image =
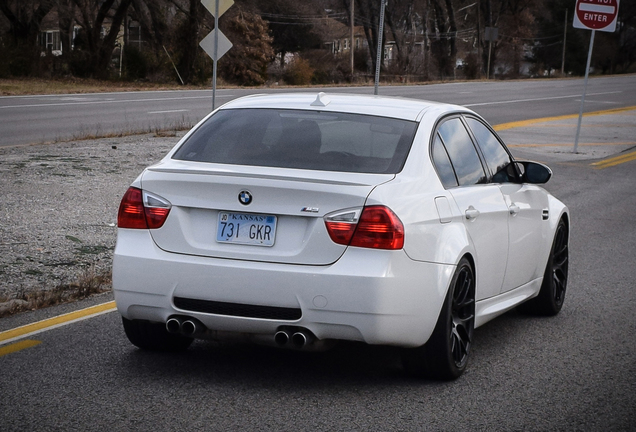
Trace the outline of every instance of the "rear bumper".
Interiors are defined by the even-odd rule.
[[[113,286],[118,310],[125,318],[164,322],[172,315],[186,315],[197,319],[210,330],[272,336],[281,326],[299,326],[310,330],[317,338],[362,341],[366,343],[409,347],[420,346],[428,340],[436,322],[455,266],[412,261],[403,251],[387,251],[351,248],[336,263],[326,266],[308,266],[220,259],[169,253],[157,248],[148,231],[119,229],[113,264]],[[214,313],[181,309],[175,306],[175,297],[191,300],[198,304],[222,303],[254,306],[258,311],[262,307],[300,311],[299,316],[267,317],[233,316],[234,311]]]

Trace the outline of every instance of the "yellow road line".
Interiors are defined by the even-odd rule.
[[[591,164],[593,166],[597,169],[602,169],[614,166],[631,161],[636,160],[636,152],[631,152],[626,154],[603,160],[603,161],[596,162]]]
[[[6,344],[21,339],[49,330],[103,314],[109,313],[116,310],[115,301],[105,303],[101,304],[58,316],[33,323],[9,330],[0,332],[0,345]]]
[[[528,143],[524,144],[509,144],[506,146],[510,148],[523,147],[572,147],[574,143],[546,143],[542,144],[532,143]],[[636,142],[620,142],[616,143],[612,142],[605,142],[603,143],[579,143],[579,146],[621,146],[636,145]]]
[[[631,129],[636,128],[636,124],[631,124],[609,123],[597,123],[595,124],[581,124],[582,128],[590,129],[595,128],[629,128]],[[535,127],[544,128],[575,128],[577,124],[573,123],[570,124],[566,123],[552,123],[546,124],[535,125]]]
[[[39,345],[42,341],[32,340],[26,340],[24,341],[18,342],[4,347],[0,347],[0,357],[9,354],[20,351],[24,349]]]
[[[519,127],[523,127],[539,123],[560,120],[578,118],[579,114],[566,115],[526,120],[494,125],[493,128],[497,131],[501,131]],[[616,114],[624,112],[636,110],[636,106],[630,106],[632,107],[619,108],[592,112],[582,114],[585,117]]]

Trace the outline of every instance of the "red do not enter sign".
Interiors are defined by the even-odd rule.
[[[614,32],[616,25],[616,19],[618,14],[619,0],[577,0],[574,19],[574,27],[595,30],[607,31]]]

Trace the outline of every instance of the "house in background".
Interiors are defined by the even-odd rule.
[[[352,46],[354,50],[367,49],[368,45],[363,26],[354,26],[354,33],[353,42],[351,39],[351,28],[348,26],[332,18],[326,17],[315,25],[317,31],[322,37],[323,41],[323,47],[335,55],[349,55]]]
[[[62,54],[64,45],[62,39],[63,32],[60,31],[60,21],[57,8],[55,6],[44,18],[40,26],[40,32],[38,36],[38,43],[41,49],[41,55],[45,56],[49,55],[58,56]],[[147,40],[145,31],[140,24],[134,17],[134,9],[125,18],[119,33],[116,48],[112,58],[120,57],[121,47],[128,45],[132,46],[139,50],[142,50]],[[71,50],[76,48],[76,43],[80,43],[82,28],[78,19],[72,19],[68,33],[69,37],[68,45]],[[110,28],[110,23],[107,18],[101,29],[101,33],[102,39],[106,35]]]

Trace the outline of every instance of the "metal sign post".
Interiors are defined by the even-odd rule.
[[[492,47],[492,42],[498,40],[498,28],[494,27],[486,27],[484,34],[484,40],[489,42],[489,48],[487,66],[487,81],[490,77],[491,57]]]
[[[592,30],[590,42],[586,67],[585,77],[584,84],[584,89],[581,101],[580,110],[575,140],[574,146],[573,153],[577,153],[581,126],[586,94],[588,82],[589,72],[594,41],[595,35],[595,30]]]
[[[375,81],[374,95],[378,95],[380,68],[381,62],[383,58],[382,47],[385,8],[387,0],[381,0],[381,8],[379,28],[378,37],[378,42],[376,62]]]
[[[583,114],[592,54],[595,35],[596,30],[608,32],[615,32],[619,5],[619,0],[577,0],[574,14],[573,27],[575,28],[592,30],[585,73],[584,88],[581,103],[573,152],[577,153]]]
[[[214,24],[215,22],[214,34],[214,46],[213,69],[213,89],[212,110],[216,109],[215,108],[216,82],[217,80],[217,72],[218,50],[218,46],[219,24],[218,26],[219,18],[219,1],[217,0],[215,1]]]
[[[214,17],[215,26],[214,30],[203,39],[199,44],[204,51],[213,59],[213,87],[212,110],[215,110],[216,83],[217,77],[217,62],[232,46],[232,44],[219,29],[218,19],[221,15],[234,4],[233,0],[201,0],[202,3]]]

